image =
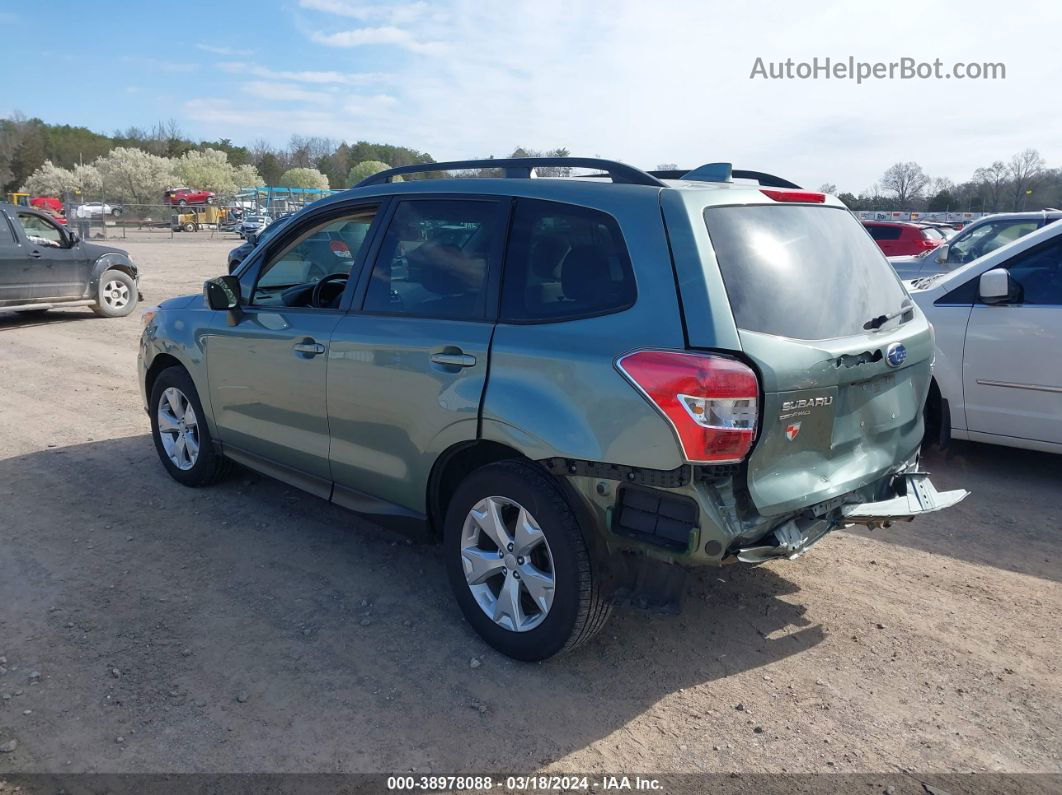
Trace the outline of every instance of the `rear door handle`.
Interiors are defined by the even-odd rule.
[[[306,355],[312,357],[325,353],[325,346],[319,343],[313,342],[301,342],[293,345],[293,350],[297,353]]]
[[[474,356],[462,353],[436,353],[431,355],[431,361],[436,364],[447,366],[466,367],[471,367],[475,365],[477,360]]]

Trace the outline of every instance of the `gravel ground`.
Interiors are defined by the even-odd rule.
[[[164,474],[151,443],[134,373],[140,314],[112,321],[72,308],[37,318],[0,314],[0,771],[198,772],[529,772],[535,770],[622,772],[781,771],[1062,772],[1060,677],[1062,468],[1058,456],[963,444],[928,463],[939,488],[965,486],[974,494],[957,509],[885,532],[837,532],[800,561],[702,571],[690,577],[683,614],[672,618],[621,609],[599,639],[570,656],[531,666],[502,658],[484,646],[458,616],[436,547],[412,546],[328,504],[246,470],[207,490],[185,490]],[[124,244],[140,265],[146,304],[199,289],[203,278],[221,273],[235,238],[131,232]]]

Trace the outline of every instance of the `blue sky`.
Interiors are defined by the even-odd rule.
[[[507,153],[516,145],[538,148],[569,147],[574,154],[614,157],[643,167],[731,160],[739,167],[767,170],[815,187],[825,181],[859,192],[896,160],[916,160],[933,176],[968,179],[973,169],[1028,147],[1038,148],[1053,168],[1062,165],[1062,108],[1055,99],[1062,75],[1056,40],[1062,21],[1062,4],[1009,6],[978,0],[927,8],[905,3],[715,3],[704,0],[582,2],[578,0],[259,0],[255,2],[9,2],[0,3],[0,63],[8,77],[0,94],[0,115],[17,111],[55,123],[81,124],[102,132],[173,118],[193,137],[284,143],[292,133],[403,144],[445,159]],[[1005,81],[885,80],[862,84],[842,80],[750,80],[754,62],[817,58],[887,61],[909,56],[923,60],[1004,62]]]

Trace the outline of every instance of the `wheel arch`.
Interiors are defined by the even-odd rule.
[[[191,375],[188,369],[181,361],[171,354],[165,353],[159,353],[154,357],[145,374],[145,395],[150,398],[156,380],[163,371],[172,367],[179,367]]]
[[[90,288],[90,294],[94,295],[98,289],[100,279],[107,270],[117,270],[125,273],[138,284],[139,272],[137,266],[133,264],[129,258],[116,252],[111,252],[102,255],[97,259],[93,267]]]
[[[576,516],[577,522],[593,559],[600,563],[609,553],[602,533],[594,531],[597,523],[590,505],[566,478],[553,475],[542,465],[514,447],[495,441],[481,439],[452,445],[437,458],[428,479],[426,499],[429,537],[436,542],[442,539],[443,526],[450,499],[460,482],[475,470],[492,463],[505,460],[514,460],[523,462],[538,469],[557,484]]]
[[[434,542],[440,540],[445,517],[453,492],[463,479],[477,469],[498,461],[514,459],[531,463],[530,459],[514,448],[500,443],[482,439],[457,443],[444,450],[437,458],[428,477],[426,499],[429,533]]]

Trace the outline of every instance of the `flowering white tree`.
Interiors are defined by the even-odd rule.
[[[223,151],[209,148],[201,151],[191,150],[175,161],[174,169],[179,179],[187,186],[202,190],[209,190],[224,196],[232,196],[240,188],[265,185],[254,166],[246,165],[237,167],[228,162],[228,155]]]
[[[94,165],[98,170],[108,199],[119,198],[138,204],[161,204],[163,190],[174,185],[177,180],[171,160],[133,148],[118,147],[96,161]]]
[[[56,166],[50,160],[46,160],[42,165],[27,178],[21,190],[35,196],[59,195],[66,191],[72,191],[78,189],[73,172],[67,169]]]
[[[237,189],[244,188],[265,186],[265,181],[254,166],[249,164],[245,164],[235,168],[234,173],[234,181]]]
[[[283,173],[280,179],[280,186],[308,190],[329,190],[329,184],[326,175],[316,169],[306,168],[292,168]]]

